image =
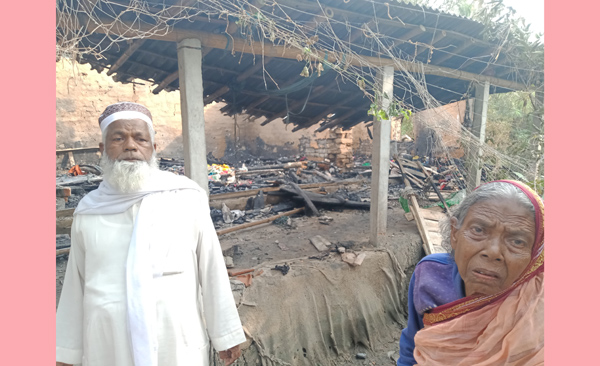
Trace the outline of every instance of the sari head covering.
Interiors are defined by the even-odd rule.
[[[502,182],[511,184],[517,187],[529,198],[535,209],[535,238],[530,261],[520,277],[507,289],[492,295],[472,295],[435,308],[424,314],[423,320],[425,328],[416,333],[414,357],[419,366],[463,365],[467,366],[516,365],[543,365],[544,331],[543,322],[544,222],[544,206],[540,197],[522,182],[501,180],[488,183]]]

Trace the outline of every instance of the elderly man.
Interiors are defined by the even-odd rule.
[[[206,192],[190,179],[159,170],[157,166],[151,113],[143,105],[125,102],[108,106],[99,119],[102,136],[100,147],[104,179],[99,188],[83,198],[75,211],[71,237],[72,245],[57,314],[57,365],[82,364],[92,366],[166,366],[209,365],[209,340],[228,366],[240,356],[239,344],[246,340],[232,294],[220,246],[210,216]]]

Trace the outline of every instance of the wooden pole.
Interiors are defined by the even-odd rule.
[[[481,161],[480,159],[482,152],[481,146],[485,145],[485,133],[487,118],[487,113],[489,97],[489,91],[490,83],[486,82],[483,84],[477,84],[475,94],[473,123],[471,131],[477,140],[477,146],[469,146],[468,153],[467,164],[468,168],[467,187],[467,191],[470,192],[481,184]]]

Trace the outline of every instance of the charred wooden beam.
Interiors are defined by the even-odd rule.
[[[157,94],[161,91],[163,90],[176,80],[179,78],[179,72],[180,71],[176,70],[163,79],[163,80],[152,92],[153,94]],[[203,59],[207,54],[211,52],[213,48],[207,47],[202,47],[202,51]]]
[[[146,39],[138,39],[133,41],[126,51],[121,55],[115,63],[111,66],[107,72],[107,75],[111,75],[117,71],[135,52],[139,48],[145,43]]]
[[[354,98],[340,102],[328,108],[324,111],[315,117],[311,119],[306,123],[297,126],[291,131],[295,132],[301,129],[309,127],[321,121],[330,114],[335,112],[341,108],[346,104],[352,105],[356,100],[363,97],[363,94]]]
[[[245,107],[246,112],[248,113],[254,109],[261,104],[268,100],[270,97],[269,95],[265,95]],[[298,76],[294,78],[292,78],[282,85],[281,88],[287,87],[287,86],[291,85],[297,81],[299,77]]]
[[[335,126],[339,124],[345,120],[360,112],[364,112],[364,110],[362,110],[358,107],[354,109],[349,111],[343,115],[339,117],[337,117],[319,127],[315,132],[321,132],[327,129]]]
[[[335,207],[352,208],[359,209],[370,210],[370,202],[360,202],[347,200],[337,195],[333,195],[329,194],[325,195],[317,193],[304,191],[304,192],[311,200],[315,204],[321,205],[329,207]],[[296,195],[296,191],[293,189],[284,186],[279,189],[283,192]],[[301,200],[301,197],[292,198],[294,199]]]
[[[265,57],[263,63],[257,63],[250,67],[242,73],[237,76],[235,80],[236,82],[240,82],[247,79],[251,76],[259,69],[265,66],[274,59],[271,57]],[[221,96],[226,93],[230,90],[229,86],[225,85],[209,96],[204,99],[204,105],[208,104],[214,101]]]
[[[283,216],[290,216],[294,214],[299,213],[305,210],[304,206],[287,212],[284,212],[274,216],[264,219],[253,222],[246,223],[228,228],[219,230],[217,230],[217,235],[222,235],[233,232],[252,227],[271,222]]]
[[[285,108],[280,112],[270,117],[261,123],[262,127],[263,126],[278,118],[285,117],[288,113],[288,109],[294,109],[301,107],[305,102],[308,103],[312,99],[317,97],[325,93],[331,86],[327,87],[322,85],[315,88],[315,89],[308,98],[308,100],[296,100],[291,103],[288,108]]]
[[[308,208],[308,215],[311,216],[311,215],[320,216],[320,213],[306,193],[297,184],[293,182],[290,182],[290,184],[294,189],[297,194],[302,197],[302,198],[305,202]]]

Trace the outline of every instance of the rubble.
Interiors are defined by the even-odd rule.
[[[319,235],[317,235],[309,239],[315,248],[321,252],[326,251],[330,248],[328,248],[331,244],[331,243]]]
[[[290,267],[287,263],[282,266],[278,265],[277,265],[273,268],[272,269],[272,270],[276,270],[281,271],[283,275],[285,275],[289,272],[290,268]]]
[[[338,155],[317,159],[301,156],[273,160],[252,158],[233,165],[209,156],[208,172],[211,210],[210,215],[219,236],[240,230],[271,223],[291,230],[295,227],[292,215],[315,215],[321,225],[332,225],[333,219],[325,213],[350,209],[370,210],[371,188],[369,180],[371,169],[370,160],[360,157],[338,157],[344,154],[341,150]],[[439,205],[447,209],[451,204],[449,198],[465,185],[461,174],[461,166],[457,162],[440,159],[434,160],[404,154],[390,161],[390,179],[388,187],[388,197],[390,201],[398,200],[405,205],[405,211],[409,210],[409,202],[401,197],[413,197],[420,208]],[[79,165],[70,167],[71,173],[57,174],[57,210],[74,208],[82,197],[92,190],[96,189],[102,180],[101,169],[94,165]],[[365,258],[352,252],[352,244],[337,243],[334,250],[342,254],[346,262],[357,265]],[[178,174],[184,174],[183,159],[159,158],[159,168]],[[57,233],[68,234],[72,220],[72,210],[57,219]],[[328,251],[331,244],[324,239],[320,241],[315,237],[310,240],[322,253]],[[276,243],[280,250],[290,250],[284,243]],[[407,221],[415,217],[412,212],[406,214]],[[437,242],[436,232],[432,231],[433,238]],[[60,193],[71,190],[71,195]],[[57,248],[63,252],[69,248]]]

